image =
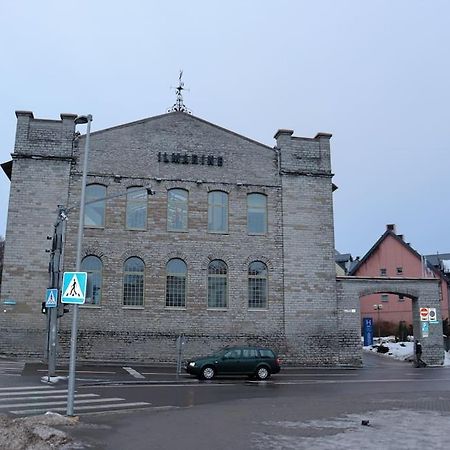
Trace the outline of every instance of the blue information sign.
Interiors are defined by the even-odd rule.
[[[84,304],[85,302],[86,287],[87,281],[87,272],[65,272],[63,278],[63,282],[62,295],[61,299],[62,303],[75,304]]]
[[[363,328],[364,346],[369,346],[373,345],[373,319],[370,317],[365,317],[367,318],[363,318]]]
[[[47,289],[46,294],[46,307],[48,308],[57,307],[58,293],[58,289]]]

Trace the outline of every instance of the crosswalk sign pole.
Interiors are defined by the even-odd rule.
[[[80,272],[81,262],[81,252],[83,236],[84,224],[85,197],[87,173],[90,138],[90,127],[92,119],[92,115],[86,116],[78,116],[75,120],[75,124],[80,123],[87,123],[87,127],[85,139],[85,145],[81,191],[79,220],[77,246],[76,259],[76,272]],[[75,380],[77,335],[78,321],[78,304],[74,304],[73,307],[72,325],[70,347],[69,380],[68,386],[67,409],[67,416],[74,416],[74,410]]]

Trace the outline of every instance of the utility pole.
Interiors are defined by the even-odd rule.
[[[54,225],[54,231],[52,239],[52,245],[49,269],[49,288],[60,291],[62,271],[62,267],[64,247],[65,231],[64,208],[58,204],[58,214],[57,219]],[[48,377],[56,376],[57,343],[58,323],[57,319],[64,314],[64,308],[61,312],[60,298],[56,307],[48,308],[48,325],[49,329],[48,334]]]

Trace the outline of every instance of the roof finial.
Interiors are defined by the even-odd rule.
[[[182,80],[183,70],[180,70],[179,75],[179,81],[178,85],[175,89],[176,95],[176,101],[175,103],[172,107],[167,110],[167,112],[183,112],[188,114],[192,114],[192,112],[184,105],[183,100],[182,91],[188,89],[184,88],[184,83]]]

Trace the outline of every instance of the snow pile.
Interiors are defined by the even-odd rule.
[[[363,346],[363,351],[374,352],[382,356],[393,358],[398,360],[407,361],[414,361],[414,342],[392,342],[390,338],[382,338],[382,345],[390,349],[385,353],[378,352],[378,344],[374,344],[373,346]],[[444,351],[444,362],[443,366],[447,366],[450,367],[450,352]]]
[[[72,439],[64,432],[53,427],[56,426],[67,426],[74,425],[79,422],[77,418],[70,418],[54,413],[48,413],[44,415],[22,418],[12,418],[5,415],[0,415],[0,448],[11,450],[43,450],[71,448]]]

